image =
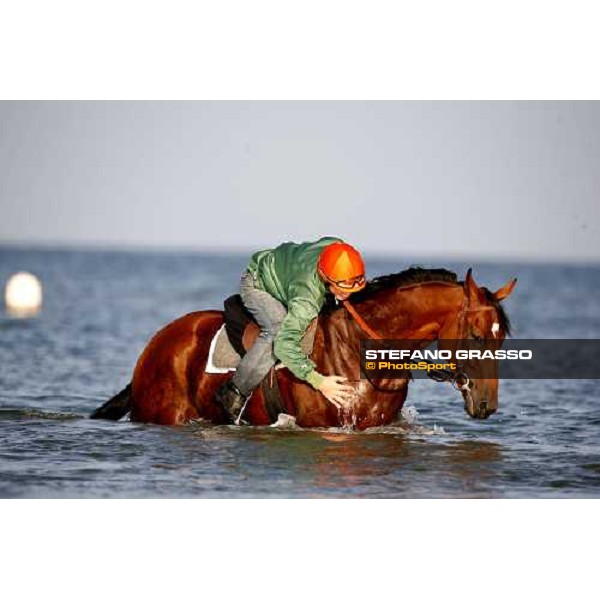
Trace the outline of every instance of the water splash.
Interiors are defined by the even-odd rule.
[[[252,431],[274,431],[317,432],[364,435],[375,434],[385,434],[396,435],[400,434],[431,435],[446,435],[444,428],[435,424],[431,427],[417,423],[420,415],[416,407],[411,405],[403,408],[396,421],[386,425],[371,427],[364,430],[358,429],[356,415],[350,411],[344,414],[343,425],[333,427],[300,427],[297,423],[296,417],[285,413],[280,413],[276,422],[266,426],[213,425],[210,421],[202,419],[190,420],[188,425],[204,433],[210,431],[217,436],[222,432],[246,434]]]
[[[284,413],[280,413],[276,422],[270,425],[269,427],[274,428],[290,430],[298,430],[302,429],[296,424],[296,417]]]
[[[400,418],[396,421],[387,425],[373,427],[363,430],[359,430],[356,426],[356,422],[352,422],[351,418],[348,422],[341,426],[336,427],[314,428],[304,428],[297,425],[295,417],[284,413],[280,413],[276,422],[267,427],[281,431],[314,432],[321,432],[325,431],[329,433],[366,435],[377,434],[387,434],[394,435],[403,434],[430,435],[446,435],[444,428],[435,424],[431,427],[425,426],[417,423],[419,416],[418,410],[413,406],[409,406],[402,409]],[[263,429],[263,427],[254,427],[251,429]]]
[[[412,425],[416,424],[418,419],[419,415],[418,411],[415,406],[412,405],[408,406],[404,406],[401,410],[401,417],[405,420],[407,424]]]

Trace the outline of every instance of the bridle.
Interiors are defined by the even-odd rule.
[[[463,361],[458,361],[456,371],[450,371],[446,369],[438,369],[431,371],[427,371],[427,375],[436,382],[450,382],[457,391],[464,391],[469,389],[470,379],[463,369],[464,365]],[[494,310],[494,306],[485,306],[474,308],[470,308],[468,297],[465,295],[460,311],[458,319],[457,337],[458,343],[456,350],[461,349],[461,342],[467,338],[462,337],[466,331],[466,317],[468,312],[476,312],[488,310]],[[344,307],[353,318],[359,327],[370,339],[381,340],[386,339],[373,330],[364,320],[349,301],[350,300],[346,299],[342,301]],[[393,390],[384,390],[375,384],[363,370],[364,375],[371,385],[378,391],[385,391],[389,392]],[[429,364],[433,364],[431,361],[423,360],[419,362],[425,362]]]
[[[477,312],[490,310],[494,310],[494,306],[485,306],[474,308],[470,308],[468,298],[469,297],[465,296],[461,308],[459,316],[459,322],[457,332],[457,340],[458,342],[456,350],[460,350],[464,340],[471,339],[465,336],[466,330],[466,317],[468,312]],[[452,374],[452,384],[458,391],[468,390],[470,382],[468,375],[464,372],[464,362],[461,360],[457,362],[456,374]]]

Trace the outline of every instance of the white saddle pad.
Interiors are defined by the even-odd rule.
[[[205,372],[213,374],[220,374],[235,371],[241,358],[230,342],[224,323],[216,333],[211,342]],[[301,342],[301,348],[308,356],[312,351],[317,325],[317,319],[314,319],[306,331]],[[276,368],[284,367],[279,362]]]

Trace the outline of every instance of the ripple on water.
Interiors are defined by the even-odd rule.
[[[56,420],[66,420],[83,419],[82,415],[71,413],[66,413],[46,411],[33,409],[20,409],[0,408],[0,420],[12,420],[33,419]]]

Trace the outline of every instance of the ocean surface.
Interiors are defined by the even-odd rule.
[[[149,339],[160,327],[189,311],[220,307],[224,296],[234,293],[248,257],[202,253],[0,249],[0,285],[15,271],[28,270],[42,279],[45,303],[38,317],[22,319],[0,314],[0,497],[34,498],[327,497],[407,497],[411,498],[468,497],[600,497],[600,381],[590,380],[501,381],[499,412],[486,421],[471,420],[463,410],[461,396],[447,385],[420,379],[411,384],[402,426],[381,428],[365,432],[264,427],[258,428],[214,427],[196,424],[179,427],[92,421],[86,415],[129,382],[135,361]],[[417,261],[400,257],[368,261],[369,275],[396,272],[412,265],[447,267],[463,275],[471,265],[477,282],[494,290],[516,275],[519,280],[515,293],[505,303],[517,338],[600,338],[600,267]]]

